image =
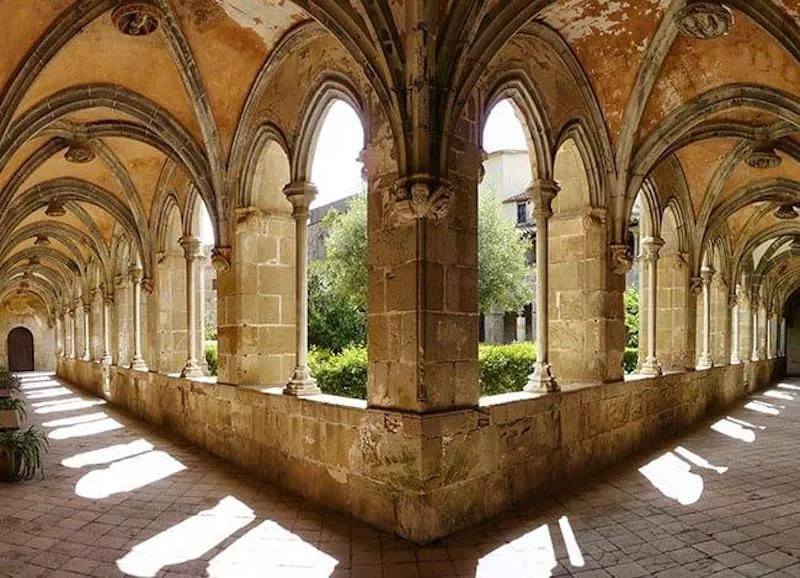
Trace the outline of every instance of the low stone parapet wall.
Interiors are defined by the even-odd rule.
[[[233,386],[195,381],[71,359],[58,359],[57,376],[149,422],[165,428],[271,482],[418,543],[427,543],[509,509],[517,504],[573,482],[681,432],[709,415],[720,412],[735,401],[783,376],[785,362],[779,359],[600,385],[566,386],[562,392],[547,395],[511,394],[482,398],[479,408],[421,415],[366,408],[366,402],[322,395],[304,399],[283,395],[279,388]]]

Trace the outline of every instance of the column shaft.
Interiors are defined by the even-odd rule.
[[[740,364],[741,362],[739,351],[740,347],[739,308],[738,300],[735,294],[732,294],[729,303],[731,310],[731,348],[730,363],[733,365]]]
[[[297,182],[288,184],[283,190],[293,207],[293,217],[295,221],[295,269],[296,305],[296,329],[295,338],[296,364],[294,372],[284,390],[285,394],[296,395],[313,395],[321,392],[307,365],[308,341],[308,229],[309,207],[316,195],[316,188],[309,182]]]
[[[103,343],[103,352],[101,360],[102,364],[109,365],[112,363],[110,339],[111,339],[110,320],[110,309],[113,302],[111,296],[103,293],[102,300],[102,321]]]
[[[133,346],[134,351],[130,368],[139,371],[149,371],[142,354],[142,339],[141,316],[141,297],[142,269],[134,267],[130,271],[132,282],[133,316],[133,333],[134,335]]]
[[[196,261],[201,249],[200,239],[192,237],[185,237],[180,240],[185,253],[186,271],[187,339],[187,360],[180,376],[189,378],[203,376],[203,371],[196,358],[197,328],[196,312],[197,304],[196,292],[197,288]]]
[[[548,326],[548,272],[549,220],[552,215],[551,204],[559,189],[555,182],[539,181],[528,189],[528,196],[533,201],[536,229],[536,299],[537,323],[537,359],[534,371],[525,387],[526,391],[542,393],[559,391],[559,386],[553,375],[549,361]]]
[[[659,252],[664,243],[660,238],[650,237],[642,241],[643,258],[647,266],[648,291],[648,318],[646,350],[647,354],[640,373],[647,375],[661,375],[662,370],[657,358],[657,352],[656,347],[658,302],[657,297],[657,273]]]
[[[715,366],[710,354],[711,344],[711,284],[714,273],[713,267],[708,266],[701,269],[703,305],[703,325],[702,348],[701,354],[697,368],[699,370],[709,369]]]

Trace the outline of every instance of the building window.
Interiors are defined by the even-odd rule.
[[[527,214],[527,203],[523,202],[517,202],[517,224],[523,224],[528,222]]]

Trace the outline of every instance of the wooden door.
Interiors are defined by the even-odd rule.
[[[17,327],[10,332],[8,336],[7,344],[9,371],[34,371],[34,342],[32,333],[27,329],[23,327]]]

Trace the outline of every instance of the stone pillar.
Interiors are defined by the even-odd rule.
[[[730,333],[731,337],[730,354],[730,364],[737,365],[741,363],[740,352],[740,332],[739,309],[739,302],[736,293],[730,293],[728,303],[731,313],[730,312],[731,328]]]
[[[132,285],[133,315],[133,353],[130,368],[139,371],[149,371],[142,354],[142,327],[141,304],[141,291],[143,279],[143,270],[139,267],[133,266],[129,271],[131,278]]]
[[[293,217],[295,221],[295,272],[296,304],[295,315],[296,323],[295,340],[296,362],[294,373],[285,388],[284,393],[292,395],[315,395],[321,392],[307,365],[308,347],[308,231],[309,206],[316,196],[317,191],[313,184],[306,182],[296,182],[288,184],[283,191],[293,206]]]
[[[784,358],[786,355],[786,318],[782,316],[779,320],[779,341],[778,345],[779,351],[779,357]]]
[[[103,353],[102,350],[102,318],[98,324],[96,313],[99,304],[99,312],[101,317],[103,304],[102,297],[102,291],[99,286],[93,288],[90,294],[91,296],[89,311],[89,332],[90,336],[89,345],[89,354],[91,359],[96,362],[101,362]]]
[[[656,376],[662,374],[662,369],[658,361],[656,348],[657,320],[658,305],[657,300],[657,276],[659,252],[664,243],[662,239],[655,237],[648,237],[643,240],[641,244],[643,262],[646,266],[647,284],[648,302],[649,306],[647,310],[648,317],[647,322],[646,350],[647,354],[640,371],[641,374]]]
[[[54,340],[56,348],[56,357],[63,357],[63,345],[62,340],[63,336],[63,332],[60,314],[60,312],[56,312],[55,318],[54,333]]]
[[[180,375],[185,378],[199,377],[203,375],[203,371],[196,358],[197,346],[197,319],[196,315],[197,303],[197,257],[201,254],[202,246],[200,239],[195,237],[183,237],[180,241],[184,254],[186,269],[186,289],[187,347],[187,359]]]
[[[766,359],[774,359],[775,342],[773,322],[773,317],[770,310],[767,308],[766,315],[766,330],[765,349]]]
[[[759,308],[758,287],[756,284],[752,290],[752,294],[750,302],[752,321],[752,344],[751,361],[760,361],[759,348]]]
[[[77,336],[76,315],[76,311],[74,307],[69,310],[69,332],[70,336],[69,343],[70,341],[69,352],[69,359],[76,359],[76,340]]]
[[[715,271],[710,265],[702,267],[701,273],[703,304],[703,324],[702,347],[700,358],[696,369],[701,370],[713,368],[714,363],[710,353],[711,343],[711,285]]]
[[[552,215],[552,202],[559,190],[558,186],[555,182],[539,180],[527,190],[528,195],[534,206],[534,213],[536,228],[536,278],[537,342],[537,360],[533,374],[529,378],[525,390],[532,392],[554,392],[559,391],[559,387],[553,375],[549,361],[548,342],[548,264],[549,220]]]
[[[103,365],[111,365],[112,361],[111,350],[111,331],[110,327],[111,321],[111,308],[113,305],[113,296],[103,289],[102,294],[102,356],[100,360]]]

